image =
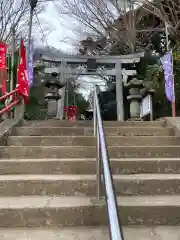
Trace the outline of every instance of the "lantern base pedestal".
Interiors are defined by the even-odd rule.
[[[48,103],[47,117],[50,118],[52,118],[56,117],[57,109],[57,101],[55,100],[49,100]]]

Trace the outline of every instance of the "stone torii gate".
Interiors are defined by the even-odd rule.
[[[60,78],[60,82],[65,84],[67,78],[73,75],[95,75],[100,76],[104,75],[109,76],[115,76],[116,80],[116,90],[117,112],[117,121],[124,121],[124,115],[123,92],[123,78],[122,74],[129,75],[129,76],[136,75],[136,70],[128,70],[122,69],[122,64],[136,63],[140,61],[140,58],[144,56],[144,52],[140,52],[142,53],[137,53],[133,54],[116,56],[88,56],[78,55],[74,56],[68,55],[70,56],[64,56],[57,58],[49,58],[43,55],[42,54],[41,59],[46,66],[45,73],[50,75],[55,72],[59,74]],[[58,115],[61,120],[63,116],[64,106],[64,101],[63,97],[65,94],[65,90],[66,89],[62,88],[60,94],[62,95],[62,99],[59,100],[58,105]],[[106,69],[98,69],[99,66],[106,66],[111,65],[110,69],[104,68]],[[81,69],[76,68],[81,65],[87,64],[87,68]]]

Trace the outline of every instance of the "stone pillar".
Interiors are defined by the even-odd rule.
[[[129,89],[129,96],[127,96],[127,98],[130,103],[130,119],[133,120],[140,120],[140,103],[142,99],[142,95],[140,91],[143,86],[143,82],[137,79],[138,78],[133,78],[130,82],[126,84],[126,88],[127,86]]]
[[[122,77],[122,75],[121,62],[118,61],[115,66],[116,72],[116,95],[117,111],[117,121],[124,121],[124,111],[123,94]]]
[[[57,111],[56,118],[62,120],[63,120],[64,116],[64,108],[65,94],[65,87],[64,87],[60,89],[59,90],[59,94],[61,97],[62,98],[58,100],[57,107]]]
[[[64,119],[64,114],[65,98],[65,86],[64,86],[60,89],[59,90],[59,94],[61,97],[62,98],[58,100],[57,109],[57,111],[56,118],[62,120]],[[67,82],[67,78],[65,76],[65,70],[67,66],[67,63],[63,61],[61,61],[60,72],[60,81],[61,85],[65,85]]]

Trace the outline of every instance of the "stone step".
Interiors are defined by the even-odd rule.
[[[47,127],[51,126],[52,127],[73,127],[77,126],[84,127],[89,127],[93,126],[93,121],[67,121],[63,120],[49,119],[50,120],[38,121],[24,121],[23,125],[25,126],[32,127],[37,127],[42,126]],[[167,120],[158,120],[156,121],[115,121],[103,121],[103,125],[106,126],[117,126],[122,127],[126,126],[126,127],[130,126],[134,127],[135,126],[140,127],[144,127],[144,126],[148,127],[151,126],[160,127],[164,127],[168,125],[169,124],[165,121]]]
[[[0,157],[3,158],[30,158],[28,159],[35,158],[91,158],[96,158],[96,146],[24,146],[22,149],[22,146],[10,146],[6,147],[2,146],[0,148]],[[180,146],[121,146],[123,147],[117,146],[109,146],[108,150],[110,158],[154,158],[152,157],[161,158],[169,158],[171,157],[176,158],[180,157]]]
[[[0,196],[19,196],[38,195],[59,196],[57,195],[66,196],[92,196],[92,197],[96,195],[96,175],[0,175]],[[114,175],[113,177],[117,196],[150,195],[165,195],[180,194],[180,174],[138,174],[134,175]],[[103,189],[105,185],[102,185],[102,196],[106,195],[105,194]]]
[[[53,146],[93,146],[97,144],[97,140],[96,137],[92,136],[10,136],[7,141],[7,145],[20,146]],[[176,145],[180,145],[180,137],[170,136],[154,136],[148,137],[150,136],[144,136],[138,137],[134,136],[128,137],[129,136],[124,137],[120,136],[109,136],[105,139],[107,140],[107,145],[110,146],[143,146],[141,145],[148,146],[153,146],[162,145],[167,146]]]
[[[96,174],[96,160],[91,158],[83,159],[78,158],[66,159],[30,159],[1,159],[0,164],[0,175],[9,174],[87,174]],[[127,158],[123,159],[123,158],[118,159],[111,158],[111,166],[113,174],[127,174],[150,173],[176,173],[174,174],[180,173],[180,158]]]
[[[93,128],[91,127],[61,127],[17,127],[19,128],[14,128],[12,131],[12,135],[29,136],[68,136],[68,135],[72,136],[81,135],[79,136],[86,135],[93,135]],[[105,127],[105,131],[106,135],[111,136],[115,135],[122,136],[175,136],[174,129],[169,127],[165,128],[161,127]]]
[[[9,174],[87,174],[96,174],[96,159],[80,159],[76,158],[70,159],[30,159],[1,159],[0,164],[0,175]],[[113,174],[124,174],[155,173],[169,173],[180,174],[180,158],[130,158],[122,159],[124,158],[116,159],[111,158],[111,166]]]
[[[102,227],[75,227],[53,228],[54,229],[48,228],[40,228],[42,229],[36,228],[1,228],[0,230],[1,234],[5,240],[12,240],[16,239],[19,240],[46,240],[44,239],[58,240],[109,240],[109,232],[107,227],[100,226]],[[172,239],[173,240],[180,240],[180,230],[179,226],[155,226],[151,227],[139,226],[123,226],[123,232],[125,240],[166,240]]]
[[[88,197],[68,197],[63,196],[59,197],[55,196],[23,196],[19,197],[0,197],[0,227],[47,227],[84,226],[100,226],[107,225],[107,214],[106,210],[107,208],[104,200],[98,201],[92,199]],[[151,196],[130,196],[118,197],[118,203],[122,225],[150,225],[148,226],[157,225],[178,225],[180,221],[180,195],[163,196]]]

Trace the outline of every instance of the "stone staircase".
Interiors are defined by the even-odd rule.
[[[7,141],[7,146],[0,146],[0,236],[4,239],[29,239],[38,240],[43,239],[64,240],[68,239],[72,240],[109,239],[107,227],[107,214],[104,200],[97,202],[95,198],[96,189],[95,172],[96,140],[93,135],[92,121],[69,122],[53,120],[38,122],[29,122],[20,127],[14,128],[11,135]],[[112,169],[118,200],[119,209],[125,235],[125,240],[166,240],[171,238],[175,240],[180,240],[180,229],[176,226],[180,224],[180,137],[175,136],[175,130],[164,121],[154,122],[108,122],[104,123]]]

